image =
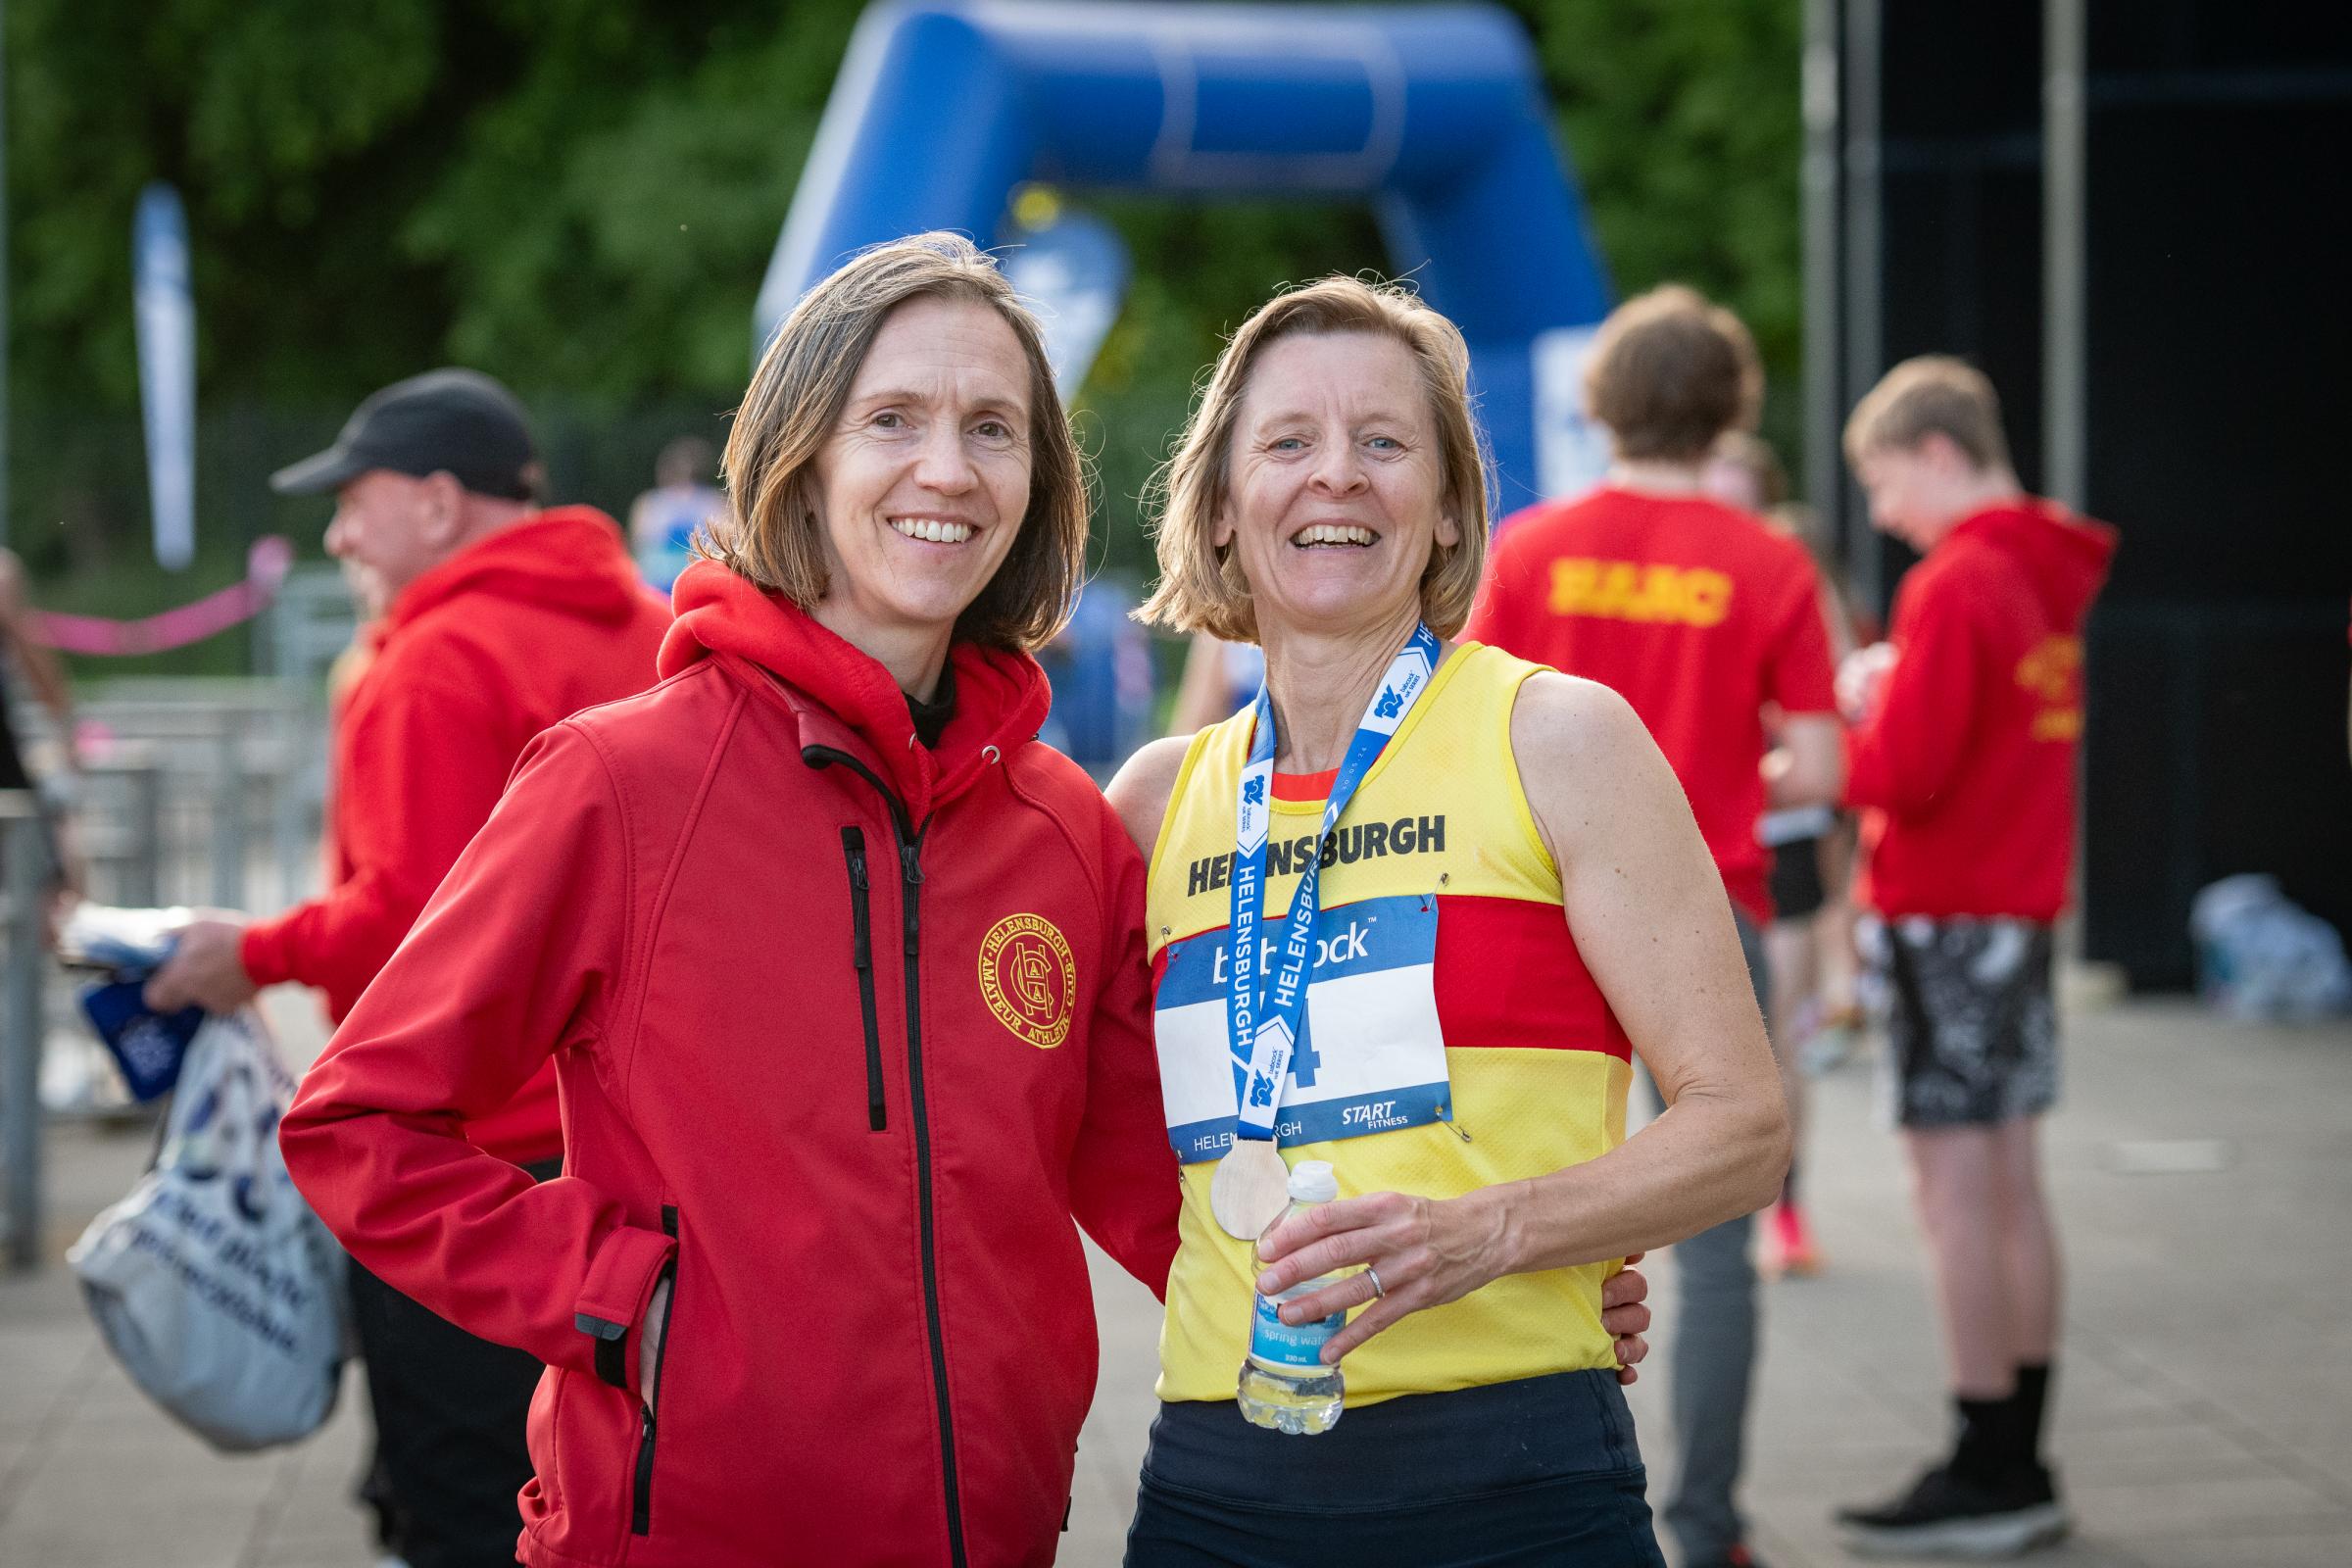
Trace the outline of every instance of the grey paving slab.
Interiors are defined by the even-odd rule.
[[[2274,1474],[2277,1460],[2245,1443],[2230,1430],[2182,1418],[2161,1423],[2110,1427],[2061,1426],[2056,1439],[2064,1454],[2064,1474],[2070,1488],[2112,1486],[2138,1488]]]
[[[1087,1250],[1102,1346],[1096,1399],[1082,1432],[1069,1532],[1063,1539],[1060,1561],[1082,1565],[1117,1563],[1122,1555],[1150,1424],[1158,1406],[1152,1391],[1156,1373],[1159,1307],[1150,1291],[1125,1274],[1089,1242]]]
[[[2053,1447],[2082,1525],[2074,1540],[2033,1559],[2044,1568],[2296,1568],[2352,1563],[2352,1026],[2302,1031],[2227,1029],[2180,1004],[2136,1004],[2069,1017],[2067,1099],[2045,1139],[2069,1273]],[[215,1454],[153,1410],[105,1356],[62,1267],[0,1282],[0,1564],[70,1568],[161,1564],[253,1568],[367,1568],[373,1560],[349,1491],[367,1434],[357,1375],[333,1420],[313,1442],[275,1455],[234,1460]],[[1856,1066],[1819,1083],[1804,1178],[1829,1265],[1820,1277],[1769,1286],[1747,1492],[1757,1547],[1775,1568],[1834,1568],[1848,1562],[1829,1523],[1830,1509],[1903,1482],[1945,1437],[1937,1337],[1897,1140],[1874,1124],[1868,1071]],[[1158,1305],[1090,1249],[1102,1348],[1096,1402],[1082,1437],[1064,1563],[1117,1563],[1152,1413]],[[137,1125],[51,1130],[55,1251],[127,1185],[146,1155],[148,1130]],[[1674,1269],[1670,1253],[1652,1260],[1662,1342],[1633,1397],[1657,1497],[1672,1481],[1663,1340],[1674,1317]],[[2221,1170],[2142,1176],[2119,1168],[2121,1146],[2217,1140],[2232,1152]],[[278,1024],[299,1057],[316,1048],[299,1014]]]
[[[2213,1537],[2242,1540],[2318,1532],[2352,1533],[2352,1511],[2301,1480],[2274,1473],[2224,1477],[2176,1477],[2157,1484],[2086,1484],[2069,1474],[2068,1501],[2085,1538],[2180,1540]]]
[[[2137,1560],[2148,1568],[2338,1568],[2352,1560],[2352,1535],[2340,1531],[2314,1535],[2274,1535],[2250,1539],[2190,1539],[2140,1544],[2136,1548]]]

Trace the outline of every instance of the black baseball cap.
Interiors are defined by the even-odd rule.
[[[310,495],[336,490],[366,471],[380,468],[419,477],[447,470],[469,492],[512,500],[530,500],[535,494],[537,455],[527,414],[514,394],[496,379],[473,370],[452,368],[434,370],[398,382],[371,395],[358,407],[330,448],[271,474],[270,487],[281,494]]]

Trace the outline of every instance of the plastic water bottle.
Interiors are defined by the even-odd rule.
[[[1345,1312],[1298,1325],[1286,1324],[1278,1315],[1281,1304],[1335,1284],[1342,1276],[1330,1274],[1295,1285],[1274,1298],[1253,1294],[1250,1348],[1239,1376],[1238,1404],[1245,1419],[1259,1427],[1298,1436],[1326,1432],[1341,1418],[1345,1381],[1341,1367],[1322,1365],[1319,1352],[1345,1323]],[[1299,1212],[1337,1198],[1337,1183],[1329,1161],[1302,1161],[1289,1173],[1290,1202],[1268,1231]],[[1265,1266],[1254,1246],[1251,1256],[1252,1277]]]

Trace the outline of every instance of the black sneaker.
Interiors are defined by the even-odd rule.
[[[1979,1559],[2007,1558],[2065,1536],[2069,1523],[2049,1471],[2039,1464],[1994,1481],[1978,1480],[1940,1465],[1926,1471],[1905,1493],[1877,1507],[1839,1509],[1836,1518],[1848,1550],[1868,1556],[1938,1556]]]

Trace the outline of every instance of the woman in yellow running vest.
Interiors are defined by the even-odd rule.
[[[1403,290],[1337,277],[1275,298],[1235,334],[1160,483],[1160,586],[1143,613],[1163,626],[1261,645],[1268,673],[1259,702],[1219,725],[1138,752],[1108,793],[1150,862],[1149,926],[1163,1101],[1184,1179],[1181,1244],[1168,1288],[1155,1419],[1128,1564],[1658,1564],[1638,1454],[1600,1307],[1603,1283],[1626,1259],[1764,1204],[1778,1191],[1789,1147],[1781,1094],[1722,884],[1674,776],[1629,707],[1607,690],[1451,637],[1467,618],[1483,561],[1488,508],[1459,330]],[[1344,1368],[1346,1420],[1308,1440],[1250,1425],[1235,1400],[1257,1302],[1328,1275],[1334,1282],[1280,1304],[1277,1339],[1354,1310],[1319,1354]],[[1307,1158],[1335,1166],[1340,1197],[1257,1236],[1282,1211],[1285,1165]],[[1629,1141],[1625,1093],[1638,1054],[1671,1108]]]

